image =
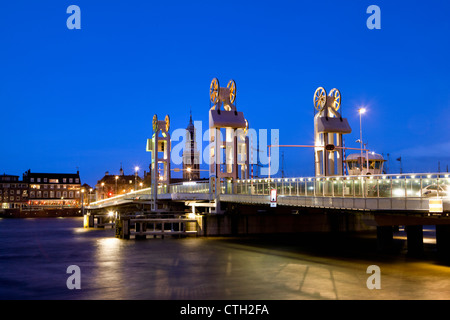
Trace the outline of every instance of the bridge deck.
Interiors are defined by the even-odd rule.
[[[254,179],[238,180],[234,182],[220,185],[219,201],[252,204],[270,204],[269,194],[272,189],[277,189],[277,205],[288,206],[327,208],[357,210],[393,210],[425,212],[430,210],[429,200],[437,198],[442,200],[443,206],[443,211],[450,212],[450,178],[448,173],[429,173],[421,174],[351,176],[331,177]],[[164,185],[158,188],[158,200],[183,201],[214,201],[214,196],[210,191],[210,186],[208,182],[196,182],[198,183]],[[96,209],[136,202],[152,201],[151,187],[134,192],[98,201],[91,204],[90,209]]]

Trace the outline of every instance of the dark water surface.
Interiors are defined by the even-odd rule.
[[[47,219],[0,219],[0,299],[166,299],[180,300],[189,299],[247,299],[251,300],[268,299],[286,300],[325,299],[450,299],[450,267],[432,260],[409,259],[402,252],[387,257],[376,253],[373,239],[348,239],[341,243],[327,238],[315,247],[310,244],[318,239],[303,237],[294,241],[276,238],[198,238],[130,240],[115,239],[113,229],[83,229],[81,218],[51,218]],[[369,276],[366,272],[369,265],[379,265],[381,272],[381,289],[368,289],[366,283]],[[81,289],[68,289],[66,282],[69,276],[66,269],[71,265],[77,265],[81,272]]]

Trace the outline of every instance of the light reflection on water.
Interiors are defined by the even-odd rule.
[[[340,257],[307,253],[280,242],[202,238],[130,240],[114,239],[114,230],[109,229],[101,230],[83,229],[81,219],[65,218],[61,219],[25,219],[21,220],[5,219],[0,220],[0,299],[205,299],[249,299],[253,300],[268,299],[450,299],[450,267],[429,262],[408,261],[404,256],[391,259],[381,259],[375,256],[368,258]],[[366,268],[373,263],[379,265],[382,273],[382,290],[369,290],[366,286]],[[68,275],[65,271],[69,265],[78,265],[81,270],[81,290],[70,290],[65,286]]]

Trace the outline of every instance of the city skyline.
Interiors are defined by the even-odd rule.
[[[150,154],[145,151],[146,141],[152,134],[152,118],[155,113],[162,120],[167,113],[171,118],[171,130],[187,128],[190,109],[194,121],[203,121],[203,130],[207,130],[210,81],[217,76],[223,87],[231,78],[236,81],[237,90],[236,105],[254,129],[279,129],[281,144],[313,144],[313,95],[316,87],[338,88],[342,95],[341,112],[348,120],[353,132],[344,137],[346,146],[359,148],[359,108],[364,107],[368,110],[362,117],[362,137],[373,152],[390,156],[389,172],[400,172],[398,157],[402,158],[402,172],[430,172],[445,171],[450,163],[448,152],[450,137],[445,120],[450,108],[448,48],[450,24],[447,14],[450,4],[436,1],[434,6],[421,2],[376,2],[324,1],[309,3],[282,1],[275,6],[268,2],[231,2],[226,8],[218,3],[197,2],[145,3],[134,1],[123,4],[81,1],[73,3],[81,8],[81,30],[69,30],[66,25],[68,3],[50,2],[43,3],[2,3],[0,21],[3,49],[0,53],[0,101],[3,123],[3,146],[0,168],[4,173],[20,176],[29,169],[34,172],[80,172],[82,182],[93,186],[107,172],[118,174],[121,164],[126,173],[132,173],[137,165],[141,178],[150,163]],[[287,176],[314,176],[313,150],[305,149],[280,149],[284,154],[284,171]],[[381,7],[381,29],[369,30],[365,24],[370,15],[365,11],[372,3]]]

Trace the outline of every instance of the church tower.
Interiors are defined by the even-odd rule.
[[[196,137],[196,130],[193,123],[192,118],[192,114],[191,112],[189,124],[186,129],[185,147],[183,151],[183,180],[188,181],[194,181],[200,179],[200,162],[199,153],[197,148]]]

